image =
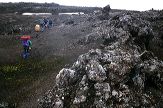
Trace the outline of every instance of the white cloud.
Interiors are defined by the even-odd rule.
[[[111,8],[116,9],[121,9],[138,10],[148,10],[152,8],[157,9],[163,9],[163,5],[162,7],[163,1],[161,0],[28,0],[28,2],[40,2],[44,3],[45,2],[49,3],[51,2],[58,3],[62,5],[69,5],[73,6],[71,5],[82,6],[96,6],[103,7],[107,5],[108,4],[110,4]],[[21,2],[22,1],[27,2],[27,0],[5,0],[5,2]],[[0,2],[4,2],[3,0],[0,0]]]

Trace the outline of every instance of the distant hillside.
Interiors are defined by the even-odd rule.
[[[69,6],[65,6],[54,3],[29,3],[22,2],[18,3],[0,3],[0,14],[9,13],[13,13],[17,12],[21,14],[21,13],[26,12],[49,12],[55,14],[59,13],[60,12],[83,12],[88,13],[101,8],[95,7],[83,7]]]

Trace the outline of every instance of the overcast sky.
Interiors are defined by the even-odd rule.
[[[123,9],[134,10],[138,10],[142,11],[144,10],[148,10],[152,8],[157,9],[163,9],[163,0],[0,0],[0,2],[28,2],[26,1],[31,2],[38,2],[45,3],[45,2],[49,3],[51,2],[58,3],[62,5],[69,5],[73,6],[71,5],[78,6],[94,6],[103,7],[107,5],[108,4],[110,4],[111,8],[116,9]]]

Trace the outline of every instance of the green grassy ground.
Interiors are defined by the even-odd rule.
[[[28,90],[28,85],[29,86],[31,86],[33,82],[37,81],[44,78],[48,78],[45,76],[47,76],[53,72],[58,72],[65,63],[64,59],[61,57],[52,57],[54,58],[45,59],[47,60],[35,59],[21,60],[17,63],[13,64],[1,64],[0,67],[0,80],[1,78],[0,85],[0,102],[6,102],[12,104],[19,103],[21,100],[26,98],[31,92],[31,90]],[[23,88],[27,88],[23,92],[21,89]],[[36,89],[38,88],[34,88],[32,89]]]

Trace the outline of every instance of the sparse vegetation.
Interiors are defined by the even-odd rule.
[[[118,35],[113,33],[110,38],[107,32],[110,22],[106,20],[112,18],[112,24],[114,21],[117,25],[114,28],[116,27],[115,32],[120,32],[116,29],[122,28],[121,23],[119,25],[119,14],[128,11],[124,10],[110,10],[110,6],[104,12],[100,11],[96,13],[80,15],[65,15],[59,16],[58,13],[61,12],[81,12],[88,13],[101,8],[93,7],[83,7],[67,6],[63,6],[53,3],[52,4],[46,3],[21,3],[1,3],[0,6],[0,46],[0,96],[0,106],[2,101],[3,102],[9,103],[8,107],[23,107],[18,104],[30,104],[36,102],[38,98],[35,94],[40,92],[39,96],[43,94],[46,90],[39,91],[40,89],[48,87],[55,82],[51,77],[55,77],[61,68],[65,67],[65,64],[74,62],[73,61],[79,54],[87,52],[91,47],[96,47],[103,42],[102,37],[107,36],[111,43],[115,39],[114,35]],[[161,12],[160,16],[152,17],[155,15],[148,15],[144,13],[140,16],[144,21],[144,18],[150,22],[153,30],[154,30],[156,38],[152,40],[152,47],[150,46],[151,50],[156,54],[156,56],[162,59],[161,52],[162,51],[161,47],[163,46],[161,43],[163,40],[162,31],[162,24],[159,22],[163,22]],[[43,17],[33,16],[23,16],[20,14],[24,12],[50,12],[54,14],[51,17],[58,20],[54,20],[55,27],[51,29],[47,29],[39,34],[38,38],[34,37],[35,36],[34,29],[35,20]],[[23,34],[28,34],[32,36],[33,45],[30,58],[24,61],[21,57],[22,50],[21,41],[17,38]],[[94,96],[95,92],[92,90],[93,85],[90,86],[91,93],[88,97],[87,102],[92,103],[91,96],[95,97]],[[104,14],[107,10],[108,12],[107,14],[102,16],[102,19],[99,19],[100,15]],[[74,99],[71,97],[68,99],[65,97],[66,103],[70,101],[69,99]],[[112,102],[109,98],[107,103],[109,106]],[[131,15],[128,12],[124,18]],[[23,29],[21,33],[19,30],[20,26]],[[141,12],[136,12],[138,17]],[[101,37],[98,37],[99,33],[102,34]],[[135,37],[134,33],[131,33],[132,36]],[[79,44],[80,39],[83,44]],[[31,98],[35,98],[35,100],[30,100]],[[30,107],[37,106],[35,105],[31,105]],[[106,23],[106,27],[102,28],[101,27],[105,26]],[[87,44],[83,43],[87,41]],[[99,46],[104,48],[105,46]],[[28,100],[31,102],[25,102]],[[157,16],[157,11],[155,11]],[[101,32],[96,32],[99,30]],[[106,41],[110,44],[108,40]],[[72,96],[75,97],[75,94]],[[114,32],[114,30],[110,33]],[[71,106],[69,102],[69,106]]]
[[[0,3],[0,39],[0,80],[1,78],[0,85],[0,106],[3,102],[10,105],[6,106],[10,107],[18,107],[21,102],[31,97],[31,95],[35,94],[35,90],[36,91],[42,88],[41,84],[44,83],[44,80],[49,78],[52,74],[57,74],[57,72],[66,64],[71,62],[65,60],[70,60],[68,59],[64,59],[64,56],[52,56],[44,58],[47,52],[46,47],[42,49],[41,49],[44,54],[40,53],[38,48],[37,48],[40,44],[39,39],[34,42],[35,46],[34,47],[30,58],[24,61],[21,57],[21,53],[23,49],[21,45],[21,41],[19,40],[19,36],[26,34],[33,36],[34,36],[34,28],[35,20],[43,17],[41,16],[22,16],[21,13],[28,12],[50,12],[54,14],[56,14],[60,12],[80,12],[89,13],[98,8],[67,6],[61,6],[57,4],[53,3],[52,4],[46,3],[25,3],[21,2],[23,3]],[[47,86],[50,86],[51,83],[48,83]],[[21,31],[19,30],[21,27]],[[46,40],[42,40],[40,41],[44,41]],[[34,38],[32,41],[35,40]],[[46,80],[45,83],[47,83]]]
[[[28,88],[28,85],[30,85],[36,81],[40,80],[38,79],[42,79],[47,78],[47,76],[55,71],[59,71],[59,70],[65,63],[64,59],[61,57],[55,57],[45,60],[36,59],[22,60],[18,63],[12,64],[1,64],[0,67],[0,80],[1,78],[0,85],[0,101],[3,102],[7,102],[12,106],[21,101],[22,101],[22,99],[29,97],[32,90]],[[35,89],[37,88],[33,88],[33,92]]]

